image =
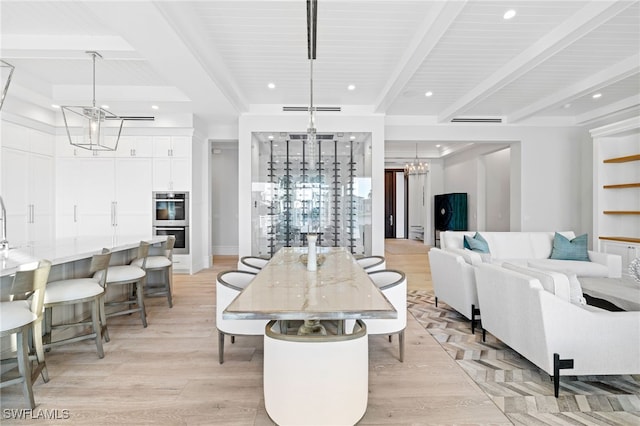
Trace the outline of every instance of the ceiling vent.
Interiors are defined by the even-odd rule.
[[[489,118],[483,117],[485,118],[473,117],[456,117],[451,120],[451,122],[456,123],[502,123],[502,118]]]
[[[309,107],[303,106],[283,106],[283,111],[286,112],[307,112],[309,111]],[[315,107],[315,111],[332,112],[341,112],[341,107],[327,107],[317,106],[319,107]]]
[[[316,139],[319,140],[334,140],[335,138],[333,134],[325,134],[320,133],[316,134]],[[304,134],[289,134],[289,138],[292,140],[306,140],[308,136],[306,133],[302,133]]]

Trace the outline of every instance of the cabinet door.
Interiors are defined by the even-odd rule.
[[[131,136],[121,136],[118,145],[117,150],[115,151],[115,155],[117,158],[126,157],[124,158],[135,156],[135,137]]]
[[[54,235],[53,223],[54,213],[53,205],[54,195],[54,187],[53,183],[54,171],[54,165],[53,158],[45,155],[31,154],[29,165],[29,176],[30,220],[30,232],[29,239],[32,241],[50,241]]]
[[[171,157],[191,158],[191,137],[180,136],[176,137],[171,137]]]
[[[2,147],[2,195],[6,210],[7,216],[6,220],[7,232],[7,239],[12,246],[25,243],[29,240],[28,236],[29,200],[28,196],[29,168],[29,152]]]
[[[152,184],[153,178],[151,158],[131,158],[119,160],[116,164],[116,198],[117,202],[116,235],[129,236],[133,235],[150,234],[152,226]]]
[[[171,159],[167,157],[165,158],[153,158],[153,191],[171,191]]]
[[[77,187],[76,199],[77,203],[76,215],[78,222],[78,232],[80,236],[110,235],[114,233],[115,209],[113,204],[115,200],[115,185],[114,160],[106,158],[87,158],[78,160],[78,166],[80,177]]]
[[[188,158],[173,158],[171,161],[171,190],[176,191],[191,191],[191,160]]]
[[[171,157],[171,137],[167,136],[161,136],[157,137],[153,137],[153,157],[158,158],[167,157]]]

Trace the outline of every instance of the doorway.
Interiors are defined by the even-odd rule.
[[[409,199],[408,182],[403,169],[385,169],[385,238],[408,238],[408,211]]]

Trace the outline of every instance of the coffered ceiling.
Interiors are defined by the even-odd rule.
[[[549,121],[585,126],[606,118],[638,114],[640,102],[640,1],[519,0],[473,1],[377,0],[318,0],[317,59],[314,64],[314,105],[358,109],[385,114],[419,116],[433,123],[448,123],[455,119],[498,119],[504,124]],[[238,114],[263,106],[305,106],[309,104],[309,62],[307,58],[306,0],[114,1],[4,1],[0,2],[1,22],[0,57],[15,66],[13,82],[4,107],[10,109],[12,102],[30,102],[49,108],[51,104],[85,104],[91,100],[92,70],[88,50],[99,51],[104,58],[96,63],[96,97],[99,104],[107,104],[116,113],[149,115],[152,103],[163,111],[191,113],[209,124],[236,125]],[[510,8],[517,13],[511,20],[502,17]]]

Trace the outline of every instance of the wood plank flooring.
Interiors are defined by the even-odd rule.
[[[30,417],[59,415],[58,419],[17,420],[12,418],[21,413],[5,410],[24,407],[20,385],[3,388],[1,396],[2,424],[140,425],[145,424],[178,425],[273,425],[265,410],[262,389],[262,341],[260,337],[238,337],[235,344],[225,344],[225,364],[219,365],[217,358],[217,334],[215,326],[215,277],[219,271],[234,268],[237,260],[234,256],[214,257],[214,267],[196,275],[175,275],[174,307],[169,309],[165,298],[146,298],[149,326],[145,330],[136,315],[109,319],[110,342],[105,344],[105,359],[98,359],[94,344],[88,341],[55,348],[47,354],[50,382],[45,384],[40,378],[34,387],[37,406]],[[511,424],[501,411],[413,317],[408,315],[405,362],[399,363],[397,340],[389,343],[385,336],[370,336],[369,383],[369,402],[367,412],[358,425],[485,424]],[[416,241],[387,241],[387,266],[407,272],[410,289],[431,290],[426,247]],[[316,398],[321,406],[322,395],[309,395]]]

